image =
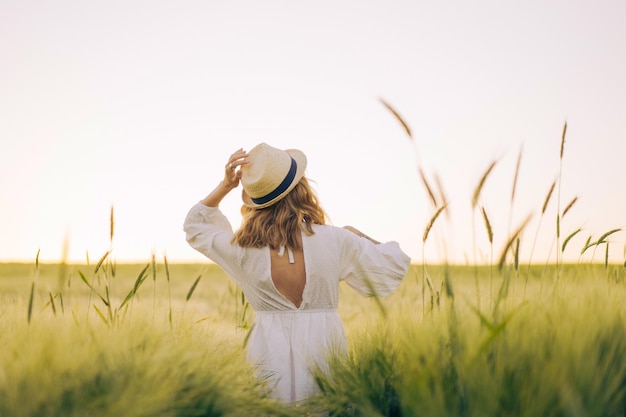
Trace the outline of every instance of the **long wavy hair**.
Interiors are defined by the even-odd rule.
[[[302,177],[298,184],[282,199],[269,207],[258,209],[242,206],[241,213],[243,217],[241,226],[235,233],[232,242],[244,247],[255,247],[259,248],[268,246],[272,249],[276,249],[282,246],[290,247],[294,249],[300,249],[301,245],[297,232],[301,231],[307,235],[314,234],[312,224],[326,224],[326,214],[320,205],[316,195],[310,186],[306,177]]]

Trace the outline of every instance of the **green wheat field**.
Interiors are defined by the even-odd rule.
[[[4,264],[0,266],[0,416],[230,416],[317,415],[322,410],[336,416],[624,416],[626,412],[626,269],[621,265],[568,265],[524,267],[464,267],[414,265],[397,293],[384,299],[364,299],[342,284],[339,312],[345,323],[350,345],[350,357],[334,359],[332,377],[319,376],[320,396],[299,407],[285,407],[268,399],[252,368],[245,362],[244,344],[254,315],[240,293],[216,265],[167,265],[164,260],[143,265],[117,264],[105,260],[102,265],[26,264]]]
[[[546,195],[539,217],[556,208],[554,231],[556,256],[551,263],[519,262],[520,240],[533,239],[533,231],[526,231],[527,220],[511,232],[503,247],[494,248],[490,218],[481,203],[481,192],[496,162],[492,162],[477,183],[470,206],[478,220],[474,228],[489,237],[490,246],[467,250],[495,253],[491,264],[413,264],[397,293],[385,298],[362,298],[342,283],[339,310],[348,336],[349,356],[331,358],[331,375],[315,374],[321,393],[303,404],[286,406],[270,400],[265,382],[256,378],[253,368],[245,360],[246,339],[255,318],[243,295],[215,264],[174,264],[155,255],[143,264],[117,264],[112,250],[82,265],[40,263],[37,255],[31,264],[0,264],[0,417],[307,416],[436,416],[626,417],[626,264],[608,263],[609,244],[616,244],[623,231],[617,227],[575,249],[570,242],[582,229],[561,236],[560,223],[577,199],[560,206],[561,173]],[[431,219],[424,219],[423,246],[429,245],[431,229],[446,220],[447,200],[420,168],[418,172],[432,204]],[[579,263],[562,263],[565,249],[581,251]],[[412,142],[411,130],[392,107],[382,102],[401,123]],[[559,172],[562,172],[566,124],[561,139]],[[513,207],[519,159],[510,197]],[[113,248],[114,218],[111,208],[110,237]],[[537,254],[536,259],[552,259],[552,254]]]

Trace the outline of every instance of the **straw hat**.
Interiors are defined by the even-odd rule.
[[[262,208],[270,206],[285,197],[298,183],[303,176],[308,162],[303,152],[295,149],[281,150],[273,147],[265,143],[261,143],[248,152],[248,163],[241,166],[242,175],[241,180],[243,187],[242,197],[244,205],[253,208]]]

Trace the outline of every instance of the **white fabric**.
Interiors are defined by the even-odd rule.
[[[274,396],[287,402],[299,401],[317,391],[310,369],[313,365],[324,369],[326,356],[334,349],[345,352],[346,344],[343,326],[337,312],[339,289],[339,282],[343,280],[363,296],[386,296],[395,291],[408,271],[410,260],[395,241],[376,245],[342,228],[326,225],[313,225],[314,235],[302,235],[306,281],[299,309],[277,290],[272,280],[269,248],[244,248],[232,243],[233,231],[229,222],[219,209],[198,203],[188,212],[184,225],[187,240],[191,246],[221,266],[232,280],[240,286],[256,315],[255,325],[249,338],[247,356],[248,360],[259,367],[261,374],[269,378],[274,388]]]

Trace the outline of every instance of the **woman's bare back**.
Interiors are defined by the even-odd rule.
[[[277,290],[286,298],[299,308],[302,302],[302,297],[306,281],[306,276],[303,249],[274,250],[270,250],[271,258],[271,274],[273,282]]]

